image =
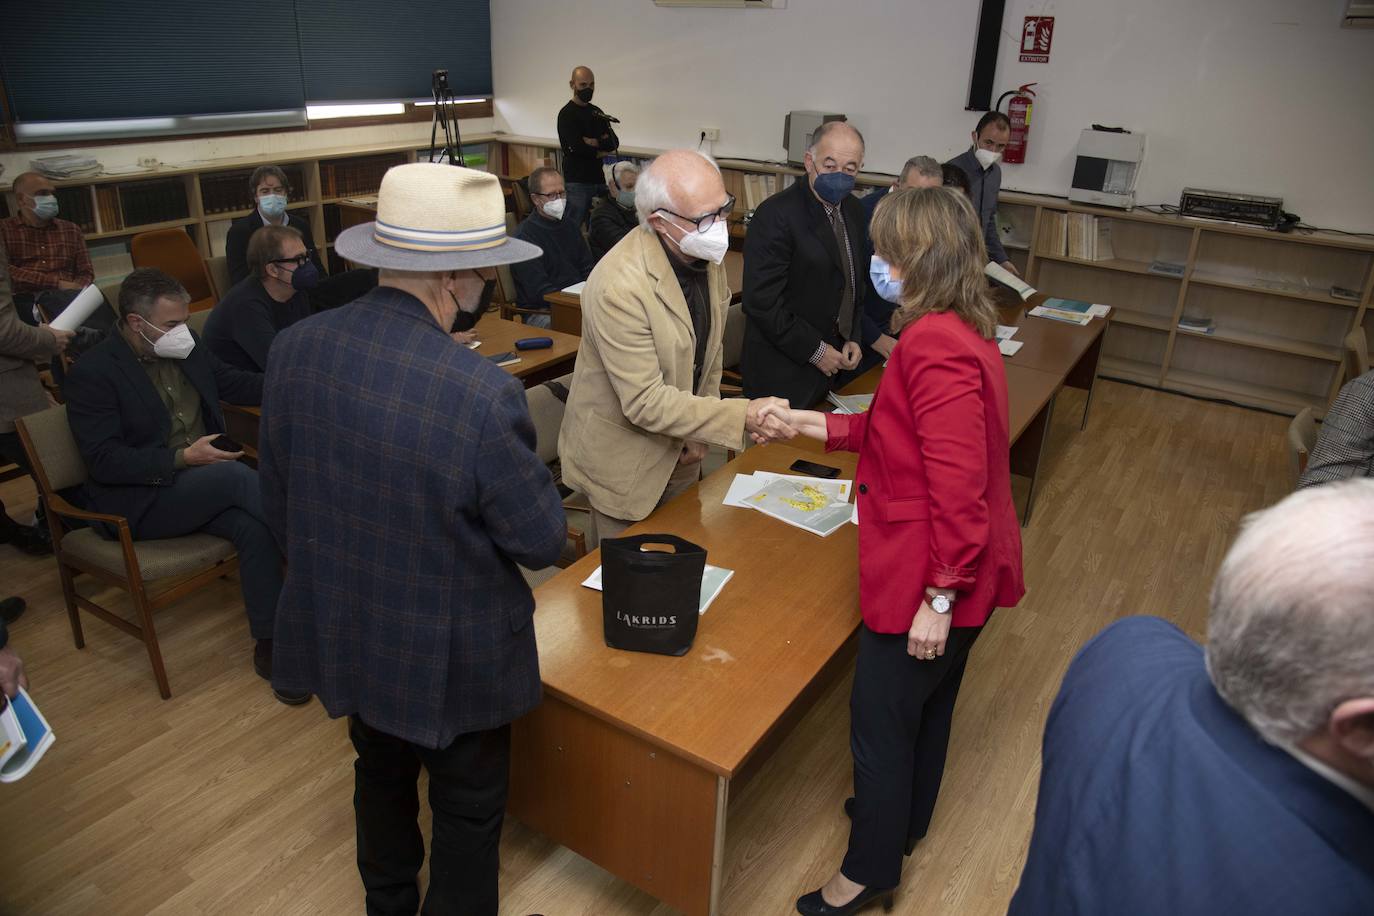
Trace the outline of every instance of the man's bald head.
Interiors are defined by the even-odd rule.
[[[588,67],[578,66],[573,69],[569,83],[572,92],[573,98],[581,104],[590,102],[595,86],[595,80],[593,72]]]
[[[12,187],[13,192],[17,194],[33,194],[33,188],[45,188],[50,186],[50,180],[37,171],[28,171],[19,175],[13,180]]]
[[[658,157],[641,173],[636,188],[636,206],[641,224],[647,224],[649,217],[661,210],[669,210],[684,217],[695,218],[717,210],[725,204],[728,197],[718,168],[712,159],[700,152],[688,149],[678,149],[665,152]]]

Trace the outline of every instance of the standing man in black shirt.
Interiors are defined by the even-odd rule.
[[[601,162],[603,156],[617,151],[619,142],[609,119],[601,109],[591,103],[595,86],[594,74],[588,67],[580,66],[573,70],[570,81],[572,99],[560,110],[557,121],[559,138],[563,156],[563,170],[566,182],[567,200],[566,220],[579,228],[585,225],[594,198],[607,194]]]

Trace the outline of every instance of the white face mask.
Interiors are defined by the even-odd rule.
[[[984,170],[989,169],[1002,158],[1002,154],[981,148],[975,149],[975,157]]]
[[[139,331],[141,337],[153,346],[155,355],[163,358],[178,359],[186,359],[196,346],[189,326],[183,323],[168,331],[163,332],[156,341],[149,340],[146,335]]]
[[[706,232],[688,231],[680,241],[673,240],[684,255],[692,258],[710,261],[717,264],[721,264],[729,246],[729,231],[725,220],[718,218]]]
[[[544,206],[544,214],[549,218],[556,220],[562,220],[566,207],[566,199],[562,198],[558,198],[548,201]]]

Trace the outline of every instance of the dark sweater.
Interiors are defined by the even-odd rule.
[[[588,240],[594,258],[598,261],[627,234],[638,226],[637,212],[632,208],[628,210],[609,198],[598,198],[592,208],[589,225]]]
[[[601,163],[601,156],[617,149],[620,141],[599,107],[591,104],[581,105],[570,99],[560,111],[557,120],[558,133],[563,155],[564,179],[569,182],[605,184]],[[583,138],[598,138],[598,146],[594,148],[587,144]]]
[[[594,265],[594,260],[578,226],[569,220],[548,220],[536,212],[527,217],[517,229],[514,237],[538,246],[543,252],[539,258],[511,265],[511,272],[516,288],[516,303],[520,308],[537,309],[548,309],[543,296],[587,279]]]
[[[269,350],[276,334],[313,313],[305,292],[297,291],[291,299],[283,303],[273,300],[257,277],[249,277],[235,285],[214,308],[204,328],[204,341],[213,354],[231,366],[253,372],[265,372]]]
[[[246,259],[247,246],[252,235],[264,225],[261,214],[255,209],[252,213],[232,223],[226,237],[226,264],[231,284],[237,284],[250,274]],[[288,225],[300,232],[306,248],[313,253],[312,259],[322,276],[327,272],[315,247],[308,220],[294,212],[288,212]]]

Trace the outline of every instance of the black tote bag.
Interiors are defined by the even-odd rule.
[[[603,622],[605,644],[611,648],[677,656],[683,655],[692,647],[698,624],[700,593],[707,552],[701,547],[674,535],[647,534],[621,538],[606,539],[601,542],[603,577]],[[646,545],[672,548],[645,550]]]

